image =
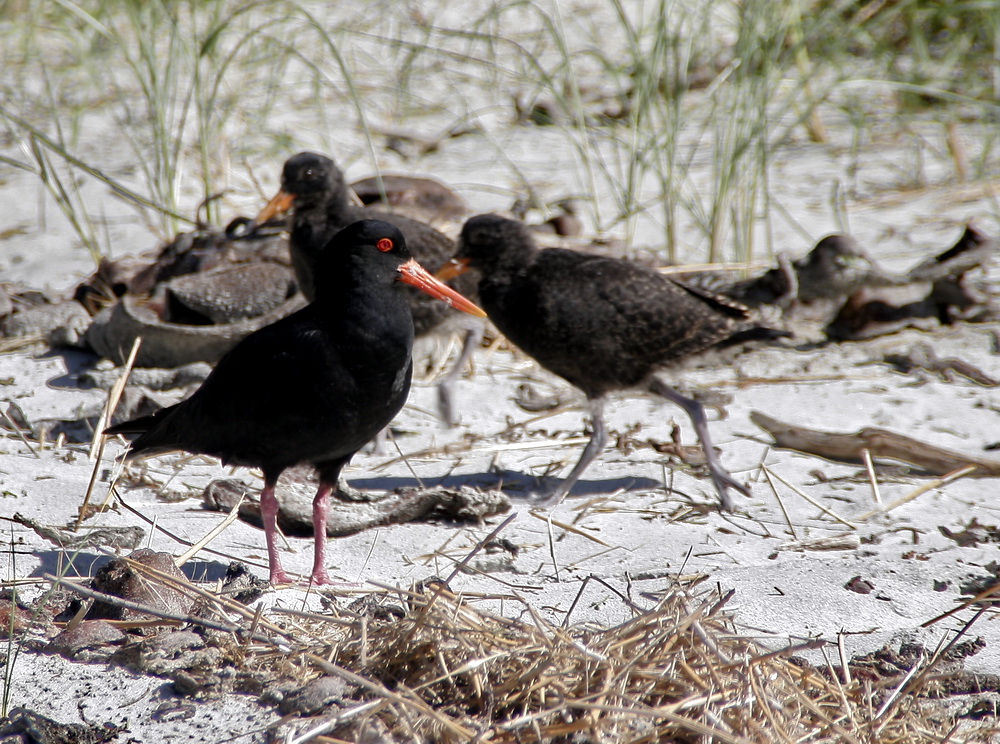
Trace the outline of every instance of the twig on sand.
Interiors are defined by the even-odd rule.
[[[453,570],[445,580],[445,584],[450,583],[463,569],[481,549],[491,541],[517,517],[517,512],[513,512],[507,517],[488,535],[478,542],[470,552],[455,566]]]
[[[239,518],[239,509],[245,498],[245,492],[240,497],[229,512],[223,521],[217,525],[202,538],[189,547],[190,548],[179,556],[175,557],[175,564],[179,568],[217,537],[230,525]]]
[[[590,534],[586,531],[564,522],[552,519],[551,514],[542,512],[532,509],[527,512],[532,517],[569,532],[586,538],[604,547],[614,547],[599,538]]]
[[[862,455],[872,489],[874,502],[877,504],[882,504],[881,494],[874,469],[874,465],[870,450],[865,447],[862,451]]]
[[[892,502],[880,506],[856,517],[856,521],[863,522],[875,515],[889,512],[913,500],[927,492],[974,473],[977,469],[976,465],[968,464],[938,479],[921,485],[908,494]]]
[[[799,540],[783,543],[776,550],[789,552],[853,550],[860,547],[861,542],[857,533],[848,532],[829,536],[804,540]]]
[[[138,353],[142,340],[140,335],[134,341],[127,359],[120,376],[109,392],[106,404],[98,420],[91,445],[89,456],[94,462],[94,466],[84,499],[79,509],[74,528],[78,530],[83,520],[87,516],[88,508],[102,463],[104,449],[108,438],[103,433],[110,422],[113,413],[117,406]]]
[[[782,500],[778,491],[774,484],[771,472],[767,467],[762,465],[761,468],[776,499],[789,530],[789,532],[794,540],[798,540],[798,536],[786,508],[783,500]]]
[[[34,457],[40,459],[41,456],[24,434],[20,428],[10,415],[8,411],[4,408],[0,413],[7,422],[11,429],[26,446]]]
[[[995,606],[996,600],[985,605],[984,600],[992,599],[995,595],[1000,594],[1000,584],[995,584],[981,591],[970,599],[966,600],[959,605],[933,618],[922,623],[920,627],[925,628],[935,624],[940,621],[960,612],[965,609],[973,605],[984,602],[986,609]],[[980,612],[975,617],[979,617]]]
[[[863,451],[867,449],[871,456],[893,459],[914,465],[932,474],[941,475],[949,474],[965,465],[975,465],[974,470],[967,473],[979,477],[1000,477],[1000,461],[977,457],[935,446],[901,434],[879,428],[867,427],[855,433],[842,433],[824,432],[784,423],[758,411],[751,411],[751,420],[774,437],[776,446],[799,451],[828,459],[855,462],[863,461]]]
[[[799,496],[837,521],[851,529],[857,529],[857,526],[814,499],[776,473],[770,470],[766,465],[761,465],[764,472],[791,489]]]

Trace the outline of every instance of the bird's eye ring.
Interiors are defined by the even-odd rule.
[[[377,241],[376,247],[379,251],[384,252],[388,252],[394,248],[394,243],[391,239],[387,238],[383,238]]]

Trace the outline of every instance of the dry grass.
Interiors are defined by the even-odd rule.
[[[522,603],[525,622],[489,614],[439,586],[420,593],[401,593],[409,606],[405,618],[392,622],[364,623],[328,625],[329,644],[313,653],[331,661],[317,666],[334,675],[345,668],[374,682],[371,693],[393,690],[378,714],[394,732],[412,732],[416,740],[451,742],[476,740],[498,742],[607,741],[624,742],[683,741],[938,742],[953,725],[938,707],[921,700],[919,688],[891,698],[897,679],[846,683],[790,658],[814,643],[774,652],[737,633],[722,608],[729,597],[693,596],[678,587],[652,608],[613,628],[548,624],[528,603]],[[322,635],[324,620],[314,619],[313,631]]]
[[[461,597],[439,582],[410,591],[388,587],[362,596],[347,609],[331,604],[329,615],[278,609],[260,612],[136,565],[147,578],[188,594],[213,611],[196,617],[161,617],[173,624],[187,621],[232,636],[234,650],[228,657],[267,686],[305,683],[323,674],[342,679],[355,693],[314,719],[282,718],[279,741],[366,741],[359,732],[376,730],[398,742],[868,742],[909,744],[994,741],[999,732],[971,721],[958,721],[941,700],[940,681],[932,673],[944,650],[894,674],[845,674],[841,668],[817,668],[792,658],[798,652],[827,645],[819,640],[775,651],[738,632],[724,608],[730,597],[675,587],[646,610],[622,596],[633,617],[613,627],[568,623],[573,606],[560,626],[549,622],[521,597]],[[504,602],[503,616],[483,608]]]

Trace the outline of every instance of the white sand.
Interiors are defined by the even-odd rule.
[[[623,591],[631,576],[633,597],[666,588],[676,574],[707,574],[709,585],[738,591],[731,606],[741,627],[777,642],[810,636],[834,642],[844,632],[849,655],[870,650],[901,637],[914,637],[933,647],[971,616],[968,610],[923,632],[921,623],[957,605],[963,580],[983,576],[998,552],[994,544],[960,548],[937,528],[960,530],[974,517],[987,526],[999,523],[997,479],[965,479],[930,491],[903,507],[856,525],[860,548],[825,552],[783,550],[784,543],[843,534],[847,529],[779,483],[789,526],[759,464],[849,520],[873,508],[872,490],[857,468],[768,447],[769,438],[748,419],[753,409],[804,426],[845,432],[875,425],[978,456],[1000,437],[1000,401],[995,391],[964,380],[924,382],[870,361],[925,341],[940,355],[957,355],[997,378],[1000,368],[987,328],[961,325],[931,334],[909,331],[866,343],[835,345],[809,352],[773,349],[742,357],[732,367],[685,372],[684,383],[719,388],[733,394],[724,418],[709,425],[726,467],[752,482],[753,498],[736,497],[739,509],[732,516],[687,509],[717,501],[709,483],[672,468],[647,447],[628,455],[610,448],[592,465],[572,497],[552,512],[610,546],[554,528],[552,536],[513,491],[518,517],[503,535],[522,548],[513,573],[456,577],[453,589],[496,592],[508,581],[554,619],[561,620],[587,575],[596,575]],[[584,431],[582,396],[523,358],[501,351],[475,355],[475,373],[457,386],[463,425],[448,431],[436,420],[431,382],[418,383],[396,423],[400,450],[409,454],[475,437],[474,449],[465,455],[422,457],[381,467],[395,456],[360,453],[346,474],[356,487],[387,489],[421,480],[480,481],[492,468],[518,477],[575,462],[582,445],[552,446],[552,438],[580,437]],[[835,129],[831,146],[795,142],[774,155],[771,195],[813,241],[837,228],[826,197],[837,179],[857,185],[847,202],[851,233],[885,265],[902,269],[952,244],[966,219],[980,217],[986,233],[1000,235],[986,188],[953,186],[939,126],[924,132],[942,157],[925,163],[927,187],[912,192],[900,171],[914,143],[904,140],[866,144],[860,173],[846,173],[848,132]],[[125,720],[136,741],[261,741],[257,728],[278,716],[243,696],[195,707],[192,719],[157,723],[151,715],[172,694],[164,681],[22,652],[15,663],[10,702],[65,721],[79,721],[76,698],[85,695],[82,711],[90,721]],[[22,228],[0,242],[0,279],[65,290],[93,269],[89,258],[32,175],[0,165],[0,230]],[[331,543],[330,575],[347,581],[407,584],[447,573],[491,527],[419,523],[380,528]],[[1,515],[20,513],[59,526],[75,517],[93,468],[83,445],[69,445],[32,454],[18,438],[0,437]],[[3,400],[16,401],[31,422],[75,417],[100,405],[103,393],[73,386],[83,355],[34,352],[0,355]],[[494,141],[475,134],[444,143],[441,150],[409,164],[383,152],[382,167],[432,174],[461,188],[476,210],[507,208],[511,200],[492,187],[510,185],[498,168]],[[149,461],[151,476],[192,498],[180,503],[164,503],[149,489],[127,491],[126,500],[168,530],[195,540],[224,517],[201,509],[196,497],[207,480],[226,471],[195,461],[175,471],[176,457]],[[544,128],[498,128],[502,146],[530,179],[553,198],[580,187],[565,141]],[[618,433],[640,424],[637,439],[669,440],[671,420],[680,423],[686,445],[696,441],[683,412],[644,396],[619,396],[608,409],[610,427]],[[534,418],[510,401],[517,384],[526,379],[540,379],[566,390],[577,406],[519,429],[518,442],[537,442],[537,448],[512,448],[498,435],[510,424]],[[59,552],[27,529],[4,522],[11,548],[0,555],[3,578],[39,577],[60,567]],[[140,218],[101,187],[90,185],[94,211],[110,217],[115,255],[153,250],[158,243]],[[266,562],[262,532],[236,522],[211,547],[260,567]],[[616,622],[627,610],[611,592],[592,584],[571,619]],[[970,632],[987,640],[986,650],[967,662],[970,669],[995,672],[1000,662],[1000,628],[984,619]],[[338,134],[338,152],[352,178],[370,173],[359,134],[352,129]],[[121,172],[123,153],[106,144],[113,128],[105,118],[103,128],[93,119],[83,136],[88,149],[105,152],[110,172]],[[801,256],[812,246],[786,221],[774,222],[775,246]],[[308,572],[312,542],[292,538],[283,559],[288,570]],[[882,501],[892,502],[922,485],[924,478],[907,477],[880,482]],[[249,188],[229,197],[228,214],[251,213],[260,204]],[[275,187],[283,154],[254,163],[267,189]],[[128,511],[95,516],[88,526],[140,524]],[[225,561],[203,554],[196,559],[198,575],[217,576]],[[327,136],[306,129],[296,133],[296,147],[324,147]],[[265,602],[299,607],[304,596],[296,589],[270,595]],[[876,589],[865,596],[844,588],[854,575],[869,580]],[[148,541],[156,549],[181,553],[182,547],[157,532]],[[79,571],[90,574],[102,556],[87,551],[76,561]],[[645,225],[635,240],[655,244],[655,226]],[[103,477],[94,496],[103,501],[109,485]],[[23,154],[6,143],[0,153],[19,159]],[[735,385],[740,375],[765,381]],[[20,589],[30,599],[39,589]]]

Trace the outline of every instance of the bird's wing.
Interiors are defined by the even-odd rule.
[[[735,314],[742,317],[745,311],[719,297],[677,283],[653,271],[623,260],[562,251],[546,250],[540,256],[547,264],[542,273],[552,282],[546,284],[547,295],[538,299],[547,315],[562,318],[561,325],[566,335],[572,335],[601,354],[606,341],[605,353],[618,353],[654,361],[667,361],[706,347],[725,336]]]
[[[133,442],[136,452],[154,452],[177,449],[221,455],[228,452],[243,452],[251,459],[256,451],[272,447],[317,425],[316,414],[329,408],[325,404],[333,392],[322,372],[331,362],[336,363],[337,351],[320,329],[289,316],[248,336],[221,359],[204,383],[190,398],[152,417],[147,431]],[[348,382],[338,381],[341,388],[350,388]]]

